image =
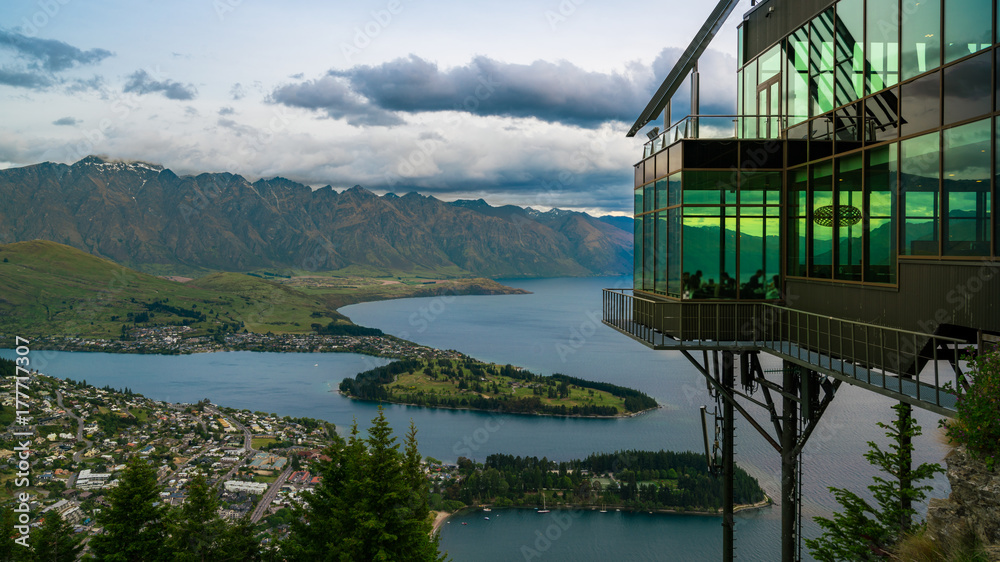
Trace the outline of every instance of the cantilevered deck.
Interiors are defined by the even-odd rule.
[[[605,289],[603,295],[603,323],[653,349],[662,350],[705,350],[762,351],[805,368],[945,416],[954,417],[957,398],[956,389],[961,391],[966,383],[957,360],[961,347],[968,344],[963,340],[891,328],[814,314],[768,303],[738,302],[680,302],[650,299],[629,294],[630,290]]]

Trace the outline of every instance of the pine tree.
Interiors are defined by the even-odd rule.
[[[32,560],[36,562],[74,562],[82,548],[82,536],[76,536],[71,525],[65,521],[57,511],[52,510],[45,514],[44,521],[41,527],[32,538]]]
[[[176,562],[215,560],[214,552],[219,548],[219,541],[227,525],[218,516],[219,503],[213,488],[208,485],[204,476],[199,473],[192,478],[187,488],[187,498],[181,507],[171,513],[170,534],[167,547]]]
[[[166,508],[160,501],[155,470],[138,457],[132,457],[119,479],[117,487],[111,489],[107,495],[110,506],[99,514],[98,523],[103,526],[103,533],[94,536],[91,541],[91,550],[98,560],[110,562],[155,562],[166,558],[164,549]]]
[[[894,407],[898,417],[890,424],[878,423],[892,441],[888,451],[883,451],[875,442],[869,442],[869,451],[864,455],[868,462],[893,479],[875,476],[873,485],[868,486],[876,502],[874,506],[856,494],[845,489],[833,487],[829,488],[843,509],[843,513],[835,513],[832,519],[817,516],[816,521],[825,532],[817,538],[804,541],[814,557],[822,561],[847,560],[851,561],[884,559],[890,557],[892,549],[911,526],[915,511],[911,506],[923,500],[931,486],[914,486],[918,482],[943,471],[939,464],[923,463],[915,469],[911,468],[913,448],[911,438],[921,435],[921,429],[910,416],[910,405],[899,404]]]
[[[297,520],[292,523],[290,537],[282,546],[282,552],[290,560],[353,560],[436,561],[445,559],[438,552],[438,539],[430,536],[431,525],[427,505],[427,489],[420,470],[420,458],[416,444],[416,431],[412,424],[407,439],[405,452],[401,453],[383,411],[380,407],[378,415],[373,421],[367,439],[360,438],[356,422],[352,427],[348,440],[329,448],[326,453],[332,460],[319,465],[322,482],[307,498],[307,507],[299,510]]]

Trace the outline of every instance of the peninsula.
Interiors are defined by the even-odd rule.
[[[449,359],[414,358],[394,362],[344,379],[339,388],[342,394],[356,399],[440,408],[500,411],[507,413],[566,416],[607,417],[631,416],[658,407],[655,400],[640,391],[607,383],[589,381],[561,374],[547,376],[539,375],[518,367],[481,362],[468,357]]]

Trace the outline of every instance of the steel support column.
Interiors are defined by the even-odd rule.
[[[729,400],[723,400],[724,433],[723,446],[723,561],[731,562],[735,559],[734,530],[734,425],[735,418],[732,400],[735,381],[733,351],[723,351],[722,376],[723,392],[728,393]]]
[[[797,491],[798,455],[796,450],[798,427],[798,402],[787,395],[791,393],[798,395],[800,367],[784,361],[783,370],[783,388],[785,392],[782,409],[782,427],[781,436],[782,454],[781,471],[782,475],[781,492],[782,562],[793,562],[797,561],[798,547],[797,527],[799,504]]]

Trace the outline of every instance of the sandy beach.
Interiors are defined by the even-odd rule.
[[[431,533],[432,534],[436,533],[444,522],[448,517],[450,513],[443,511],[435,511],[435,517]]]

